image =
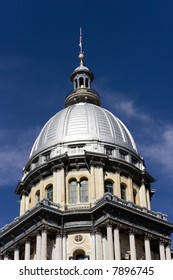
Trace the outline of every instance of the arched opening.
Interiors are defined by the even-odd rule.
[[[85,254],[84,250],[80,249],[78,250],[76,250],[73,254],[73,259],[76,260],[84,260],[85,258]]]
[[[51,184],[47,186],[46,189],[46,197],[49,201],[53,201],[53,184],[52,186]]]
[[[36,204],[40,202],[40,191],[38,189],[37,192],[35,194],[35,200]]]
[[[71,179],[69,182],[69,203],[77,203],[77,183],[76,179]]]
[[[137,203],[137,192],[134,188],[133,190],[133,201],[136,205]]]
[[[113,182],[110,180],[106,180],[104,184],[104,191],[105,193],[108,192],[112,194],[113,194]]]
[[[83,87],[84,85],[84,79],[85,78],[81,77],[79,79],[79,87]]]
[[[88,202],[88,180],[86,179],[81,179],[80,184],[80,202]]]
[[[127,200],[126,199],[126,185],[125,184],[121,184],[121,199]]]

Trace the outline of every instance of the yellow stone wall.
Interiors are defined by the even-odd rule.
[[[54,171],[52,175],[44,179],[42,178],[37,184],[32,186],[31,190],[28,196],[25,194],[22,195],[20,203],[20,215],[24,214],[26,210],[33,208],[37,204],[36,197],[36,193],[40,190],[40,201],[46,197],[46,188],[49,184],[53,186],[53,202],[61,205],[61,210],[65,210],[65,206],[70,207],[69,202],[69,179],[75,178],[79,182],[83,178],[87,178],[88,182],[88,193],[89,197],[88,202],[83,204],[89,204],[93,205],[94,202],[99,199],[104,195],[104,184],[105,180],[111,180],[113,183],[113,194],[120,198],[121,198],[121,194],[120,185],[123,184],[126,186],[126,200],[129,201],[134,202],[133,191],[136,190],[136,199],[135,203],[139,206],[144,207],[150,209],[150,200],[149,193],[146,189],[144,185],[142,187],[135,184],[130,177],[120,176],[120,173],[103,172],[103,167],[94,167],[92,166],[90,170],[71,171],[67,173],[65,178],[65,172],[63,168],[60,170]],[[78,200],[78,207],[80,203]]]

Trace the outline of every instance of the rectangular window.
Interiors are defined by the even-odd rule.
[[[75,181],[71,181],[69,184],[69,203],[75,204],[76,202],[77,204],[77,182]]]
[[[88,181],[86,180],[82,180],[80,183],[80,202],[88,202]]]
[[[113,155],[113,153],[114,149],[110,147],[105,147],[105,151],[106,155],[114,156]]]
[[[125,160],[126,160],[127,153],[124,151],[121,150],[119,151],[120,159]]]

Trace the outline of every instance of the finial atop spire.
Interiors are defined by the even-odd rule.
[[[82,48],[82,28],[80,26],[80,36],[79,41],[80,53],[83,53]]]
[[[84,62],[84,53],[82,47],[82,28],[80,28],[80,32],[79,45],[80,49],[79,56],[80,62],[80,66],[83,66]]]

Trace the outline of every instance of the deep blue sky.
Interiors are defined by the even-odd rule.
[[[0,98],[1,102],[0,123],[0,227],[12,221],[19,213],[18,197],[14,194],[15,187],[22,174],[22,169],[27,160],[33,143],[39,131],[48,119],[64,106],[64,98],[73,86],[70,81],[69,76],[78,65],[79,39],[79,27],[83,28],[83,46],[85,53],[85,64],[95,73],[94,89],[98,91],[102,99],[102,106],[110,110],[126,124],[135,139],[140,155],[144,157],[148,172],[158,180],[151,187],[157,189],[152,201],[152,209],[169,215],[169,219],[173,222],[173,89],[173,1],[147,0],[118,0],[90,0],[86,1],[76,0],[31,0],[27,1],[19,0],[0,0]]]

